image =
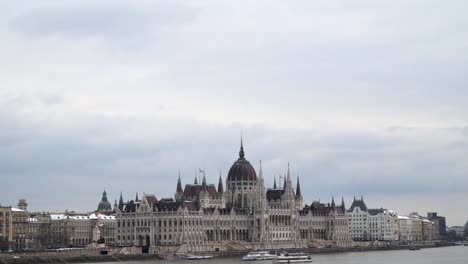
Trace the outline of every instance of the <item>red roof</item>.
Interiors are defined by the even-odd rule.
[[[183,196],[186,199],[191,199],[198,198],[202,190],[202,185],[187,184],[184,189]],[[215,186],[212,184],[210,184],[206,186],[206,191],[209,193],[210,197],[214,198],[217,196],[217,192]]]

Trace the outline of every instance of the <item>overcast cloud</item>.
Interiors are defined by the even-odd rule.
[[[16,204],[19,198],[26,198],[32,210],[95,210],[104,188],[113,201],[122,191],[125,199],[132,199],[136,192],[155,193],[158,198],[173,196],[179,169],[184,183],[192,182],[197,168],[205,168],[209,182],[217,183],[220,171],[224,179],[233,161],[237,159],[241,130],[244,136],[246,156],[255,167],[262,161],[267,184],[271,185],[274,177],[285,173],[289,161],[294,176],[300,177],[306,203],[319,199],[328,203],[333,196],[350,204],[354,195],[364,197],[369,207],[385,207],[402,213],[435,211],[446,216],[449,225],[464,224],[468,217],[466,202],[468,198],[468,31],[467,1],[410,1],[140,1],[41,1],[36,2],[6,1],[0,4],[0,174],[2,189],[0,200],[1,205]]]

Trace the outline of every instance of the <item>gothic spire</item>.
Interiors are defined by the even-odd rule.
[[[341,206],[343,210],[345,210],[345,206],[344,197],[342,197],[342,201]]]
[[[194,185],[198,185],[198,181],[197,174],[195,171]]]
[[[218,193],[220,194],[224,193],[223,182],[222,183],[221,169],[220,172],[218,186]]]
[[[241,136],[241,144],[239,154],[239,158],[243,159],[245,155],[245,154],[243,146],[243,142],[242,135]]]
[[[206,182],[206,178],[204,174],[202,181],[202,190],[206,190],[207,187]]]
[[[299,180],[299,175],[297,178],[296,196],[297,198],[298,196],[298,198],[302,196],[301,193],[300,183]]]
[[[136,192],[136,195],[135,202],[138,202],[139,200],[138,196],[138,192]]]
[[[179,172],[177,184],[177,188],[176,191],[177,193],[181,193],[183,192],[181,180],[180,175],[180,170]]]
[[[120,195],[118,207],[120,211],[121,210],[122,212],[124,204],[122,195],[122,191],[120,194]]]
[[[286,177],[288,176],[284,175],[283,180],[284,178],[283,185],[283,191],[287,190],[286,189],[286,182],[287,184]]]
[[[259,177],[260,179],[263,178],[262,162],[260,159]]]
[[[277,189],[276,179],[276,175],[274,178],[274,182],[273,189]]]
[[[332,205],[331,203],[332,208],[335,208],[335,205],[334,196],[332,196]]]

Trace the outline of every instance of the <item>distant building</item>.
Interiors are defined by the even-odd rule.
[[[396,213],[392,211],[385,209],[382,208],[378,209],[368,209],[369,215],[369,232],[371,240],[385,241],[389,241],[398,240],[398,233],[399,229],[398,222],[398,218]]]
[[[411,218],[407,216],[400,216],[399,214],[398,219],[398,226],[399,230],[398,235],[398,240],[403,241],[411,241],[415,240],[414,236],[413,235],[413,222]]]
[[[47,249],[51,242],[52,233],[51,232],[51,226],[50,215],[44,212],[42,213],[34,213],[30,214],[28,220],[27,243],[27,249]]]
[[[13,227],[12,208],[10,207],[6,207],[0,206],[0,250],[7,250],[11,248],[11,243],[13,243]]]
[[[453,241],[458,241],[465,240],[468,238],[466,237],[465,236],[465,230],[464,226],[453,226],[449,228],[447,232],[447,239]]]
[[[17,208],[9,206],[10,207],[0,207],[0,249],[5,249],[20,250],[26,248],[26,237],[27,231],[28,215],[27,211]]]
[[[434,235],[439,237],[436,239],[445,240],[446,240],[447,236],[447,232],[446,221],[445,217],[441,216],[438,216],[436,212],[429,212],[427,215],[428,220],[432,221],[436,225],[438,229],[437,232],[433,232],[436,234]]]

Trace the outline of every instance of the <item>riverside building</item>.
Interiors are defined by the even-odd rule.
[[[216,250],[242,250],[253,248],[286,248],[327,245],[342,246],[350,246],[352,242],[349,232],[344,202],[340,205],[335,205],[334,198],[330,204],[315,202],[304,206],[299,178],[294,189],[289,164],[282,187],[277,187],[276,180],[272,188],[265,189],[262,167],[260,162],[258,177],[256,170],[245,157],[244,149],[241,141],[239,157],[230,168],[224,185],[220,174],[217,188],[212,184],[208,184],[204,176],[200,184],[196,178],[193,184],[186,184],[184,188],[179,175],[174,198],[157,199],[155,195],[144,194],[142,198],[124,202],[121,195],[116,211],[117,226],[116,231],[116,244],[120,246],[142,246],[148,250],[164,247],[177,252]]]
[[[395,212],[383,208],[377,209],[368,209],[362,196],[360,200],[355,198],[350,208],[347,212],[347,215],[349,223],[349,228],[352,239],[356,241],[390,241],[399,239],[399,226],[398,217]]]

